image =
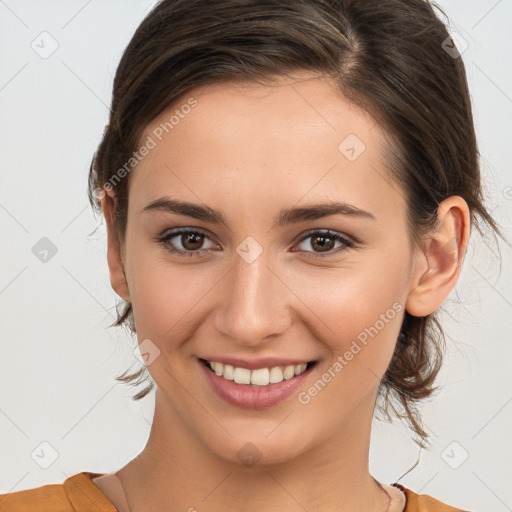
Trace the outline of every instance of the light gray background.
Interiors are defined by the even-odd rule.
[[[137,403],[128,398],[135,392],[113,380],[127,367],[138,368],[133,342],[125,332],[108,326],[115,318],[115,300],[108,278],[104,222],[94,217],[86,199],[86,183],[89,164],[105,124],[113,77],[121,52],[154,0],[0,0],[0,321],[0,494],[60,482],[79,471],[113,472],[138,454],[146,442],[152,416],[154,393]],[[422,453],[419,465],[399,482],[417,491],[469,510],[501,512],[512,510],[512,379],[511,375],[512,261],[509,248],[502,244],[502,265],[483,240],[472,242],[461,279],[446,305],[443,317],[449,348],[440,381],[442,390],[422,408],[432,439],[432,451]],[[452,19],[452,27],[470,44],[463,54],[469,76],[489,207],[511,237],[512,199],[511,147],[512,107],[512,1],[446,0],[440,3]],[[383,482],[395,482],[417,459],[418,451],[403,427],[375,421],[370,463],[375,476]],[[43,264],[31,250],[45,236],[57,247],[57,253]],[[47,52],[57,43],[56,52],[44,59],[30,45]]]

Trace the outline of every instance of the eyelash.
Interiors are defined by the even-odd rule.
[[[315,256],[307,256],[314,258],[321,258],[328,257],[353,248],[357,244],[348,238],[330,230],[317,230],[309,233],[298,242],[298,245],[309,238],[322,237],[328,238],[343,244],[343,247],[340,247],[335,250],[333,249],[324,253],[319,253],[312,251],[302,251],[307,253],[311,253]],[[188,251],[169,247],[168,242],[175,237],[185,234],[200,234],[208,238],[209,238],[205,232],[196,228],[179,228],[161,237],[157,237],[155,241],[161,244],[164,249],[173,254],[189,257],[199,257],[200,253],[209,249],[200,249],[193,251]]]

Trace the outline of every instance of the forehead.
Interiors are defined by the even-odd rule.
[[[325,78],[303,76],[292,80],[284,77],[271,85],[231,83],[219,83],[199,87],[184,95],[149,124],[141,138],[142,143],[150,138],[156,143],[147,156],[137,166],[133,174],[130,194],[140,206],[166,193],[179,195],[182,199],[217,203],[218,209],[228,200],[230,205],[238,200],[246,206],[266,207],[279,202],[295,203],[301,200],[349,200],[366,209],[372,205],[384,208],[395,203],[401,194],[389,177],[383,157],[385,141],[382,130],[373,117],[349,101]]]
[[[334,149],[338,150],[337,139],[349,133],[357,134],[361,139],[369,139],[369,133],[377,124],[373,117],[351,102],[337,89],[332,81],[324,77],[310,76],[306,74],[293,79],[282,77],[275,78],[272,84],[225,82],[198,87],[179,99],[170,110],[184,108],[191,97],[197,101],[197,106],[184,116],[187,122],[182,135],[186,136],[192,133],[196,137],[211,138],[213,126],[218,137],[230,145],[230,152],[238,140],[243,139],[246,144],[250,136],[257,135],[251,142],[251,146],[276,146],[288,142],[287,146],[297,145],[301,139],[309,138],[313,141],[324,138],[326,145],[335,142]],[[159,116],[148,128],[164,123],[169,117],[169,111]],[[377,128],[372,137],[376,142],[382,135]]]

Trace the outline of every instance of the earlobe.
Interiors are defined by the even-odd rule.
[[[121,251],[115,236],[114,221],[114,204],[115,198],[112,192],[108,191],[101,200],[101,206],[106,223],[107,233],[107,258],[109,269],[111,286],[118,295],[126,301],[130,301],[130,296],[122,259]]]
[[[456,284],[461,270],[462,263],[468,243],[470,228],[470,215],[468,206],[464,199],[458,196],[451,196],[443,201],[438,207],[436,228],[425,236],[426,241],[423,251],[417,250],[415,264],[415,273],[412,284],[412,289],[407,297],[406,309],[412,316],[424,317],[438,310],[442,305]]]

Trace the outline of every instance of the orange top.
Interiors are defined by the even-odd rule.
[[[35,488],[0,495],[0,512],[119,512],[103,492],[91,479],[104,475],[104,473],[81,472],[68,478],[61,484],[50,484]],[[462,512],[461,510],[446,505],[428,496],[416,494],[403,486],[399,486],[406,495],[407,502],[405,512]]]

